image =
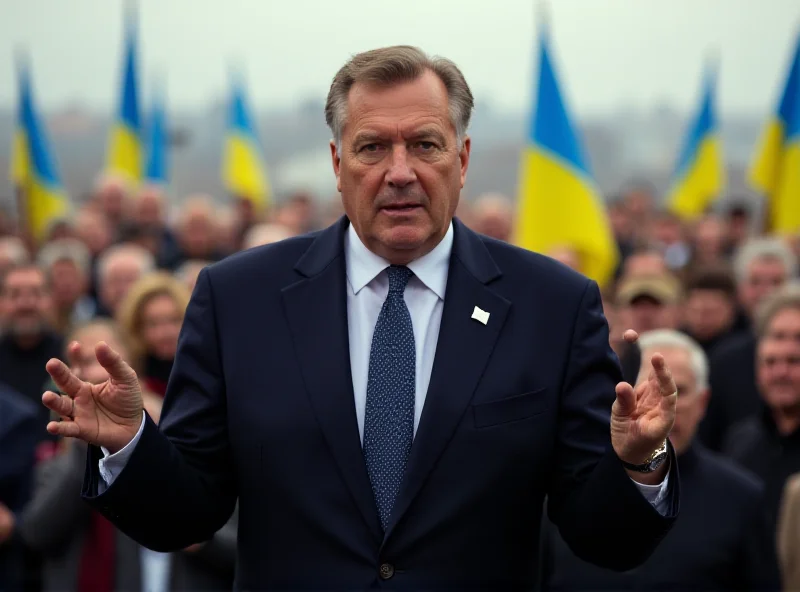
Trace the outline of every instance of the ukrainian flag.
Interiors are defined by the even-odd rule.
[[[800,232],[800,38],[799,38],[777,110],[765,127],[758,150],[753,161],[750,172],[750,180],[753,186],[767,197],[768,205],[768,226],[770,231],[782,234]]]
[[[252,202],[258,212],[264,209],[268,203],[270,195],[267,174],[264,166],[260,143],[247,104],[243,84],[237,79],[234,83],[230,102],[223,160],[223,181],[228,192],[238,198],[243,198]]]
[[[165,107],[162,94],[158,94],[154,101],[148,127],[148,156],[145,177],[148,182],[165,185],[168,181],[168,143]]]
[[[604,286],[612,277],[618,263],[618,250],[603,203],[595,186],[577,133],[562,97],[548,46],[547,32],[543,29],[539,50],[539,76],[536,108],[530,123],[526,146],[521,159],[516,236],[516,243],[523,247],[546,254],[559,247],[570,247],[579,255],[581,272]]]
[[[716,74],[710,67],[705,77],[700,106],[685,141],[674,173],[672,185],[668,198],[669,209],[682,218],[691,220],[703,214],[714,200],[719,196],[724,184],[724,170],[715,107]]]
[[[22,211],[23,223],[37,242],[42,240],[53,223],[68,216],[71,210],[70,202],[61,184],[54,159],[51,154],[43,123],[40,119],[35,107],[29,71],[26,65],[21,65],[19,69],[19,98],[16,127],[11,158],[11,178],[13,182],[22,193],[24,206]]]
[[[106,171],[127,176],[130,180],[137,181],[141,179],[143,158],[138,91],[136,31],[132,12],[129,11],[126,23],[125,53],[122,71],[122,84],[117,114],[111,130],[107,155]]]

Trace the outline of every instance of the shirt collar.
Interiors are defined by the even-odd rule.
[[[348,281],[356,294],[391,264],[367,248],[360,239],[350,223],[345,238],[345,252]],[[453,226],[451,222],[445,235],[436,247],[425,255],[409,263],[408,267],[421,282],[443,300],[446,286],[453,241]]]

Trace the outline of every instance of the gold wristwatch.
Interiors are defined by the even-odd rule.
[[[644,463],[636,465],[622,461],[622,463],[627,469],[638,472],[645,473],[649,473],[658,469],[668,457],[667,439],[646,459]]]

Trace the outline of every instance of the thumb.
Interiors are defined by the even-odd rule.
[[[635,409],[636,405],[636,400],[633,387],[628,382],[619,382],[616,387],[616,395],[617,411],[619,415],[626,416],[631,415]]]
[[[103,367],[114,381],[125,383],[132,383],[136,381],[136,375],[133,369],[123,360],[121,355],[110,347],[107,343],[101,341],[96,345],[95,352],[97,360]]]

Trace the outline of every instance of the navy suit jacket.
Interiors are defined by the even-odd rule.
[[[529,589],[536,581],[538,540],[543,498],[549,496],[549,514],[577,555],[613,569],[627,569],[644,561],[667,532],[677,512],[679,481],[673,457],[669,514],[663,518],[640,494],[610,447],[609,418],[620,368],[610,347],[597,284],[549,259],[476,234],[457,220],[439,339],[427,398],[390,525],[382,532],[359,439],[349,361],[344,242],[347,218],[323,231],[243,252],[202,270],[187,311],[158,429],[149,419],[126,468],[103,494],[97,496],[99,450],[90,447],[83,496],[132,538],[153,549],[169,552],[211,537],[225,522],[240,499],[236,589],[361,589],[378,586],[394,589]],[[471,318],[475,305],[491,314],[487,325]]]

